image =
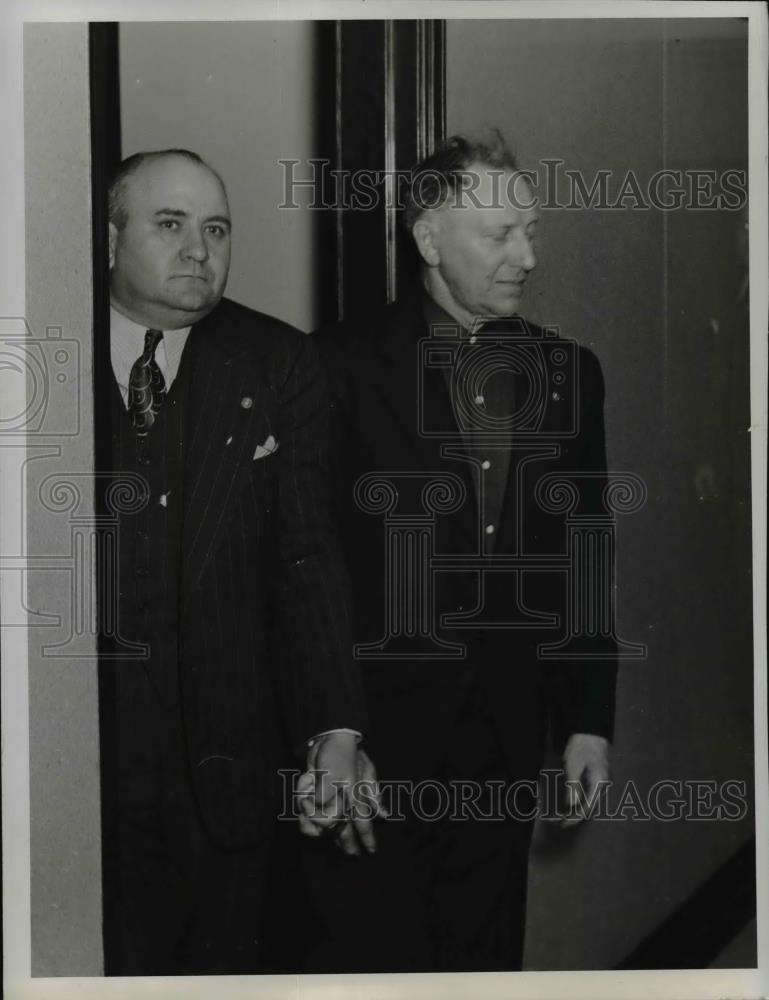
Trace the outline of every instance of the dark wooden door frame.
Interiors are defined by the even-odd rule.
[[[335,205],[333,232],[326,230],[335,247],[333,276],[326,269],[325,280],[334,286],[334,301],[325,300],[325,320],[356,316],[389,302],[412,287],[416,274],[410,241],[399,225],[397,172],[407,172],[445,137],[445,22],[441,20],[391,20],[383,21],[335,21],[325,35],[325,57],[319,65],[333,66],[332,82],[327,79],[326,95],[333,89],[334,119],[322,145],[338,176],[348,178],[365,171],[383,177],[375,186],[378,197],[373,208],[350,207],[344,203]]]
[[[106,513],[105,492],[100,486],[111,467],[111,418],[110,389],[112,381],[109,332],[108,185],[121,160],[121,137],[118,23],[89,24],[89,45],[93,285],[93,367],[95,512],[100,522]],[[101,831],[112,828],[116,810],[115,791],[114,722],[114,675],[111,662],[101,659],[105,650],[104,609],[101,600],[97,609],[99,656],[98,681]],[[114,922],[112,915],[117,905],[111,864],[102,840],[102,918],[105,952]],[[115,583],[102,578],[103,566],[100,559],[97,569],[100,596]]]

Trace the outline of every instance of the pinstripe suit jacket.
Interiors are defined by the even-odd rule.
[[[299,755],[311,735],[336,727],[364,728],[362,697],[352,656],[348,583],[328,509],[328,411],[325,386],[312,339],[277,320],[225,299],[190,332],[192,363],[185,450],[179,636],[181,702],[194,790],[207,829],[218,842],[231,846],[258,841],[275,812],[276,769],[297,764],[279,750],[287,743]]]

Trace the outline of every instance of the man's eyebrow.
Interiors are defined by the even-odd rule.
[[[489,235],[494,235],[503,233],[507,233],[518,225],[518,223],[501,223],[497,224],[492,224],[484,227],[483,232]]]
[[[160,208],[154,214],[155,217],[162,216],[169,216],[179,218],[187,218],[189,213],[183,210],[171,208]],[[232,226],[231,219],[227,216],[221,215],[217,215],[209,217],[205,220],[206,224],[213,222],[226,225],[230,229]]]
[[[484,227],[484,231],[488,233],[505,232],[522,227],[528,228],[539,223],[539,217],[537,216],[527,221],[521,220],[522,221],[504,223],[490,224]]]

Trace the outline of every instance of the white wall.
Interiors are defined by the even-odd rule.
[[[233,219],[233,260],[227,295],[247,305],[276,316],[308,331],[316,325],[312,290],[313,258],[312,216],[307,210],[278,210],[283,198],[283,171],[277,160],[291,158],[304,161],[312,155],[313,125],[313,28],[311,22],[253,22],[205,23],[123,23],[120,28],[120,72],[123,156],[147,149],[182,147],[196,151],[220,172],[228,188]]]
[[[38,559],[45,568],[27,573],[27,605],[32,616],[29,634],[30,831],[33,976],[100,975],[102,971],[98,718],[96,646],[91,613],[86,612],[83,632],[64,658],[49,647],[67,640],[74,624],[74,562],[70,539],[74,515],[89,523],[93,513],[93,453],[91,368],[92,308],[90,141],[88,78],[88,30],[86,24],[26,25],[24,51],[26,209],[26,315],[33,337],[44,342],[51,327],[60,331],[60,339],[41,346],[49,377],[46,382],[28,382],[28,392],[46,403],[44,420],[27,437],[27,553],[31,567]],[[60,627],[43,625],[35,610],[62,617]],[[51,475],[65,485],[52,492]]]

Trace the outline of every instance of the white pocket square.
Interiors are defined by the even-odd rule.
[[[257,446],[252,460],[260,459],[275,452],[279,446],[274,437],[270,434],[263,444]]]

